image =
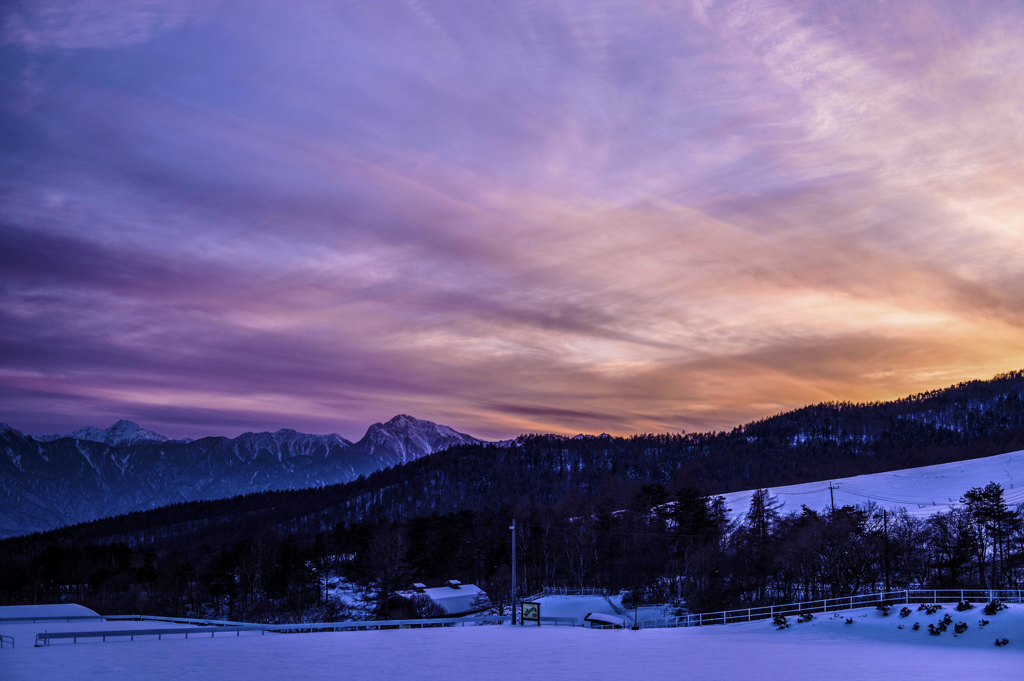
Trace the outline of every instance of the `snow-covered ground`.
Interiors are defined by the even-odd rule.
[[[640,678],[646,681],[679,678],[785,680],[796,678],[826,678],[832,681],[932,681],[936,678],[955,679],[1020,680],[1024,666],[1024,605],[987,618],[991,624],[979,629],[980,608],[961,614],[948,606],[929,618],[917,611],[904,620],[896,613],[884,618],[874,610],[858,610],[826,616],[777,632],[769,621],[697,628],[632,631],[555,627],[478,626],[435,629],[253,636],[61,645],[34,649],[29,633],[0,632],[17,637],[17,648],[0,650],[0,676],[7,681],[46,679],[131,679],[138,681],[213,679],[339,679],[467,680],[511,675],[520,679]],[[954,637],[952,627],[939,637],[928,635],[927,624],[938,622],[946,612],[969,625],[967,632]],[[1007,647],[995,648],[996,637],[1011,640]],[[913,622],[921,623],[921,630],[912,631]]]
[[[831,480],[837,505],[862,505],[872,500],[882,508],[906,508],[911,516],[925,517],[957,505],[961,496],[971,488],[984,486],[990,482],[996,482],[1004,487],[1006,501],[1012,505],[1024,503],[1024,450],[980,459]],[[819,511],[831,506],[829,480],[768,489],[784,503],[783,512],[800,511],[801,505]],[[740,518],[747,512],[753,490],[723,494],[734,518]]]

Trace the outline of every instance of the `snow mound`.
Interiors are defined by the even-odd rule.
[[[89,617],[101,617],[97,612],[78,604],[43,604],[37,605],[0,606],[0,621],[17,619],[28,620],[39,618]]]
[[[929,615],[915,604],[893,606],[888,617],[872,607],[816,614],[810,622],[798,623],[796,617],[788,617],[790,627],[776,632],[778,636],[795,638],[799,640],[854,639],[878,643],[900,644],[959,650],[967,648],[995,648],[995,640],[1006,638],[1017,651],[1024,651],[1024,605],[1008,604],[1007,609],[995,615],[987,616],[983,613],[984,603],[976,603],[974,609],[957,612],[955,603],[942,603],[942,608]],[[753,630],[776,630],[771,620],[761,620],[756,622],[727,625],[723,628],[745,628]],[[934,635],[929,632],[929,625],[937,629],[948,615],[947,625],[941,633]],[[910,609],[910,614],[905,617],[899,616],[902,608]],[[966,624],[966,629],[958,633],[955,626],[961,623]]]

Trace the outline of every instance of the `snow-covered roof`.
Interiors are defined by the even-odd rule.
[[[482,609],[480,604],[482,599],[488,598],[483,590],[472,584],[462,584],[456,588],[448,586],[423,589],[422,594],[425,595],[442,608],[450,615],[456,615]],[[418,592],[404,592],[402,596],[411,597],[416,596]]]
[[[586,616],[584,620],[593,624],[618,626],[623,628],[627,622],[625,618],[610,614],[590,612]]]
[[[46,618],[83,617],[101,617],[98,613],[81,605],[75,604],[44,604],[40,605],[0,606],[0,620],[10,620],[21,619],[26,620]]]

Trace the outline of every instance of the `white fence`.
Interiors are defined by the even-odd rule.
[[[0,648],[3,648],[9,645],[12,648],[14,648],[15,640],[12,636],[0,635]]]
[[[977,602],[998,599],[1006,602],[1021,603],[1024,590],[989,590],[951,589],[947,590],[910,590],[883,592],[854,596],[823,599],[777,605],[736,609],[718,612],[689,614],[677,617],[645,620],[639,622],[640,628],[664,628],[736,623],[771,618],[778,614],[786,616],[807,612],[816,613],[876,606],[882,603],[899,604],[958,602],[966,600]]]
[[[554,595],[569,596],[583,595],[590,596],[609,596],[608,589],[593,587],[544,587],[541,596],[550,596]]]
[[[420,628],[493,624],[502,624],[511,620],[511,616],[488,616],[394,620],[370,620],[277,624],[261,624],[216,620],[206,620],[187,618],[167,618],[151,616],[130,615],[126,616],[108,616],[103,619],[115,621],[150,621],[197,625],[185,627],[158,629],[133,629],[43,633],[36,634],[35,647],[49,646],[53,641],[68,640],[72,643],[78,643],[79,639],[98,639],[102,642],[115,641],[162,640],[166,637],[181,637],[187,639],[191,635],[214,636],[234,633],[238,637],[242,632],[277,633],[303,633]],[[568,617],[540,617],[540,624],[559,626],[577,626],[579,620]]]

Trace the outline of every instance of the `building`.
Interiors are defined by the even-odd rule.
[[[443,587],[429,588],[424,584],[415,582],[409,590],[393,594],[390,598],[377,609],[376,615],[383,619],[410,619],[424,617],[459,617],[481,612],[491,608],[491,603],[486,593],[474,584],[463,584],[457,580],[449,580]]]

